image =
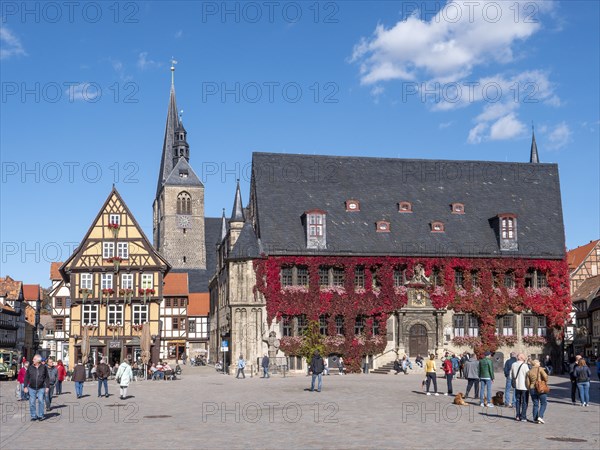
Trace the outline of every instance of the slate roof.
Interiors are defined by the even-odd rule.
[[[505,163],[501,162],[432,160],[253,153],[252,189],[256,204],[257,231],[266,254],[321,254],[492,257],[523,257],[557,259],[565,257],[564,231],[558,169],[557,164]],[[315,208],[327,211],[326,230],[327,250],[306,250],[306,235],[302,220],[304,212]],[[498,213],[517,213],[518,251],[500,251],[496,218]],[[376,233],[375,223],[378,219],[390,221],[390,233]],[[346,212],[345,201],[350,199],[360,200],[360,212]],[[412,201],[413,213],[398,213],[399,201]],[[445,233],[431,233],[431,221],[442,221],[445,225]],[[464,203],[465,214],[452,214],[450,205],[454,202]]]
[[[170,271],[174,273],[188,272],[188,287],[190,293],[194,293],[209,292],[208,286],[210,278],[213,276],[216,270],[216,244],[220,241],[221,227],[221,218],[213,218],[205,217],[205,238],[206,260],[206,269],[174,269]]]
[[[229,254],[227,259],[233,260],[237,259],[258,258],[261,256],[262,248],[254,230],[250,222],[246,222],[243,227],[237,240]]]
[[[169,175],[164,184],[172,186],[203,186],[200,180],[192,168],[187,160],[183,157],[181,157]],[[180,177],[180,171],[187,171],[187,177]]]

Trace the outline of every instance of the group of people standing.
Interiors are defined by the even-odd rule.
[[[19,385],[20,401],[29,401],[31,421],[43,421],[45,417],[45,411],[52,411],[52,400],[55,395],[62,395],[62,386],[67,376],[67,371],[61,359],[55,364],[51,357],[44,361],[40,355],[35,355],[31,363],[24,361],[17,377]],[[98,397],[109,397],[108,388],[108,381],[111,371],[104,358],[96,367],[96,371],[98,386]],[[115,376],[120,388],[120,399],[125,399],[127,395],[127,389],[133,377],[130,364],[126,360],[120,366]],[[79,400],[83,395],[83,387],[87,377],[85,368],[80,360],[75,367],[71,378],[74,382],[76,395]],[[102,395],[102,386],[105,390]]]

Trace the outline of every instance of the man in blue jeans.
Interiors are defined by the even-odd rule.
[[[512,387],[512,380],[510,374],[511,368],[513,364],[517,361],[515,352],[511,352],[510,357],[505,363],[503,371],[506,379],[505,384],[505,393],[504,398],[505,406],[512,408],[515,400],[515,396],[514,391]]]
[[[31,421],[40,421],[44,420],[45,393],[46,395],[49,391],[49,380],[47,368],[46,366],[41,364],[41,355],[35,355],[32,363],[27,370],[24,381],[24,392],[29,395]],[[37,413],[36,410],[36,401],[37,403]]]
[[[479,368],[480,390],[480,402],[482,407],[486,406],[490,408],[494,407],[492,403],[491,397],[492,391],[492,383],[494,379],[494,375],[493,364],[491,358],[491,352],[487,351],[484,358],[479,361]],[[485,400],[487,400],[487,405],[485,401]],[[487,398],[485,397],[487,393]]]
[[[318,379],[318,383],[317,392],[320,392],[322,387],[322,374],[324,370],[324,364],[323,359],[320,354],[318,350],[315,350],[310,364],[310,369],[312,372],[311,392],[314,391],[315,379]]]

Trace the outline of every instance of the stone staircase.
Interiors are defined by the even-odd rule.
[[[389,362],[376,369],[370,371],[370,373],[381,374],[395,374],[393,368],[394,362]],[[413,363],[413,369],[408,369],[408,374],[424,374],[424,369],[420,367]]]

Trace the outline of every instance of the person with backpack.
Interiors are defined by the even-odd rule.
[[[450,357],[446,357],[442,364],[442,368],[445,374],[447,383],[447,393],[443,394],[445,395],[453,395],[453,386],[452,388],[453,373],[454,373],[452,360]]]
[[[324,370],[324,364],[323,359],[320,354],[318,350],[315,350],[310,363],[310,370],[312,373],[311,387],[310,390],[312,392],[314,391],[315,379],[318,381],[317,386],[317,392],[321,392],[322,384],[322,374]]]
[[[240,375],[240,373],[245,380],[245,375],[244,371],[246,363],[243,357],[243,355],[240,355],[237,364],[237,370],[236,379],[238,379]]]
[[[459,374],[460,364],[460,359],[455,355],[457,354],[452,354],[451,360],[452,364],[453,374],[455,377],[458,372]]]
[[[477,357],[475,353],[473,353],[465,364],[463,374],[467,381],[467,386],[464,399],[468,398],[471,388],[474,388],[474,397],[475,399],[479,398],[479,363]]]
[[[504,402],[507,407],[512,408],[515,400],[515,393],[512,387],[512,380],[510,374],[511,368],[513,364],[517,361],[515,352],[510,352],[510,358],[505,362],[503,371],[506,379],[505,383]]]
[[[590,384],[591,372],[584,358],[580,358],[578,362],[574,372],[580,399],[581,403],[581,406],[587,407],[589,404],[589,397]]]

